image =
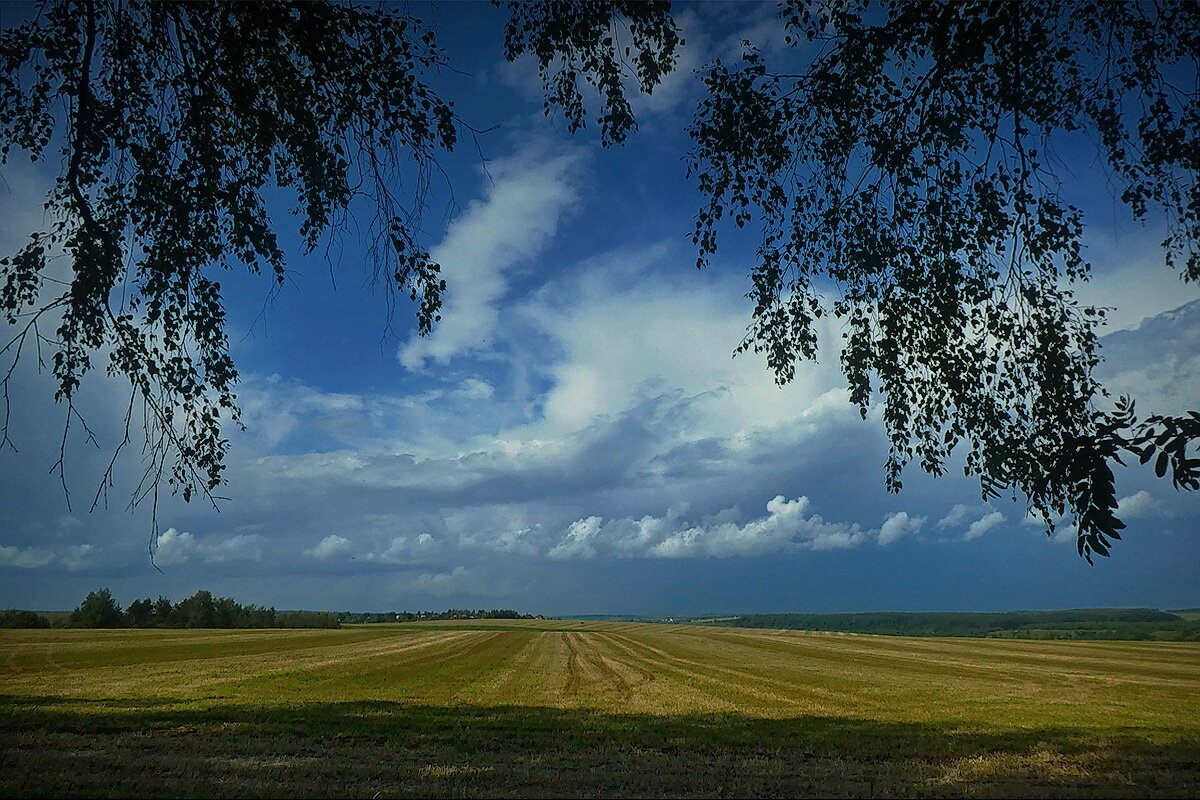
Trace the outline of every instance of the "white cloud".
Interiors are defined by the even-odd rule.
[[[456,566],[450,572],[436,573],[421,573],[406,579],[402,582],[403,587],[410,592],[441,597],[466,594],[479,594],[481,589],[476,571],[463,566]]]
[[[195,539],[190,532],[179,532],[172,526],[158,535],[154,555],[155,562],[161,566],[186,562],[196,553],[197,547]]]
[[[427,561],[438,553],[440,549],[438,541],[428,532],[415,535],[402,535],[393,537],[386,548],[377,553],[368,554],[367,559],[397,564],[416,563]]]
[[[1075,524],[1067,522],[1069,518],[1067,514],[1052,515],[1051,521],[1055,527],[1049,538],[1053,541],[1061,543],[1070,542],[1075,542],[1077,538],[1077,528]],[[1032,513],[1027,513],[1025,517],[1021,520],[1021,524],[1040,529],[1043,533],[1047,530],[1046,521]]]
[[[443,241],[431,251],[431,257],[441,265],[448,287],[441,321],[429,337],[413,336],[400,350],[400,361],[410,370],[420,369],[428,359],[442,364],[463,353],[489,350],[498,318],[497,305],[509,287],[505,273],[531,260],[556,233],[561,217],[576,203],[578,176],[584,157],[584,150],[567,148],[538,139],[512,156],[489,163],[488,170],[492,180],[484,199],[471,202],[463,214],[452,222]]]
[[[469,400],[488,400],[492,399],[495,393],[494,387],[486,381],[476,378],[467,378],[459,384],[458,388],[453,393],[454,396]]]
[[[1052,536],[1053,541],[1061,543],[1076,543],[1078,538],[1078,527],[1073,523],[1064,525],[1057,523]]]
[[[951,510],[941,519],[937,523],[937,528],[942,529],[957,527],[966,523],[974,514],[978,513],[978,508],[974,506],[970,506],[962,504],[955,504]]]
[[[981,537],[988,531],[1005,521],[1005,515],[997,511],[993,511],[971,523],[964,535],[964,540],[972,540]]]
[[[785,552],[807,547],[815,550],[838,549],[855,546],[871,537],[858,526],[827,522],[818,515],[806,515],[810,500],[803,496],[789,502],[782,496],[777,496],[767,503],[767,516],[742,525],[728,523],[707,527],[696,527],[675,533],[652,548],[652,554],[662,557],[720,557],[760,555],[773,552]]]
[[[878,540],[879,545],[887,545],[910,533],[917,533],[925,523],[925,517],[912,517],[906,512],[896,512],[888,515],[880,529]]]
[[[1136,328],[1117,332],[1102,339],[1104,362],[1096,373],[1105,386],[1114,396],[1126,394],[1134,398],[1141,413],[1176,414],[1195,409],[1197,396],[1200,392],[1200,301],[1193,301],[1172,310],[1142,321]]]
[[[1200,284],[1182,282],[1179,272],[1165,266],[1162,249],[1156,236],[1149,232],[1125,237],[1120,242],[1107,237],[1097,228],[1088,239],[1088,255],[1096,266],[1090,281],[1074,285],[1075,294],[1082,304],[1109,308],[1105,323],[1100,330],[1101,334],[1134,329],[1145,319],[1174,309],[1188,302],[1200,299]]]
[[[0,545],[0,567],[13,567],[27,569],[39,568],[47,565],[54,560],[54,554],[49,551],[36,548],[24,548]]]
[[[267,376],[249,375],[244,377],[238,393],[243,422],[246,426],[251,440],[257,445],[268,450],[274,449],[295,432],[306,432],[314,421],[319,421],[323,429],[327,430],[346,418],[360,418],[375,410],[366,397],[352,394],[323,392],[295,381],[288,381],[275,374]]]
[[[32,547],[0,546],[0,567],[11,567],[25,569],[35,569],[49,566],[56,563],[72,572],[88,568],[93,565],[98,548],[91,544],[67,545],[57,550]]]
[[[767,503],[765,516],[740,525],[730,519],[739,516],[734,508],[713,515],[706,524],[690,525],[684,522],[679,511],[670,512],[664,517],[621,518],[606,521],[595,515],[572,522],[548,554],[553,559],[588,559],[598,557],[716,558],[743,557],[798,551],[803,549],[818,550],[843,549],[873,542],[884,545],[920,528],[925,520],[902,512],[889,514],[879,530],[866,530],[857,524],[827,521],[819,515],[809,513],[810,500],[803,496],[790,501],[780,494]]]
[[[64,550],[60,557],[63,564],[69,571],[78,571],[93,566],[96,549],[92,544],[71,545]]]
[[[979,538],[992,529],[1006,521],[1005,515],[993,509],[991,505],[986,503],[977,505],[957,504],[935,524],[941,530],[966,527],[962,540],[967,541]],[[1028,513],[1022,520],[1022,524],[1045,526],[1043,522]]]
[[[205,561],[212,562],[243,561],[241,560],[261,561],[263,557],[263,549],[267,542],[266,538],[258,534],[245,534],[233,536],[221,541],[206,545],[201,548],[201,554]]]
[[[787,31],[779,20],[777,9],[765,4],[738,9],[737,14],[745,14],[741,27],[725,38],[721,48],[723,58],[731,61],[740,57],[742,53],[742,42],[747,41],[760,52],[769,53],[779,53],[791,49],[786,40]]]
[[[502,553],[515,556],[531,557],[539,555],[539,543],[542,537],[540,526],[535,525],[513,530],[507,530],[486,538],[484,543],[487,548]]]
[[[571,523],[562,539],[548,554],[550,558],[559,559],[585,559],[594,557],[597,552],[593,543],[601,531],[602,517],[592,516]]]
[[[1116,514],[1122,518],[1135,518],[1150,515],[1158,511],[1160,507],[1159,502],[1148,492],[1143,489],[1134,494],[1119,499]]]
[[[218,541],[201,541],[190,532],[180,532],[173,526],[158,535],[154,555],[155,563],[161,566],[185,563],[194,558],[210,563],[221,563],[233,561],[262,561],[263,550],[267,540],[261,534],[240,534]]]
[[[327,559],[345,553],[349,550],[349,539],[335,534],[326,536],[316,545],[305,552],[306,555],[319,559]]]
[[[688,256],[665,243],[637,250],[614,252],[585,264],[583,277],[576,281],[562,281],[546,289],[525,307],[525,315],[554,341],[561,356],[547,369],[553,385],[544,396],[541,435],[548,431],[560,435],[581,429],[601,417],[628,409],[647,395],[675,391],[704,398],[694,406],[700,416],[689,420],[688,428],[696,435],[735,439],[756,430],[827,413],[852,415],[834,358],[801,365],[793,382],[780,389],[758,354],[732,355],[744,336],[748,312],[740,283],[682,282],[654,277],[664,269],[682,269]],[[816,324],[822,345],[838,341],[834,324],[827,317]]]

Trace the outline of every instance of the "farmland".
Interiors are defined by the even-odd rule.
[[[338,630],[33,630],[0,632],[0,795],[151,796],[747,796],[1200,796],[1200,644],[1185,642],[1087,642],[885,637],[612,622],[483,620],[351,627]]]

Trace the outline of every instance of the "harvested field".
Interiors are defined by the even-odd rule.
[[[353,627],[340,630],[162,631],[0,631],[0,794],[27,796],[794,796],[1200,796],[1200,645],[1190,643],[1076,642],[903,638],[605,622],[499,620]]]

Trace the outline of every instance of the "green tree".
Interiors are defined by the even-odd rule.
[[[125,626],[125,617],[119,605],[115,600],[108,588],[102,588],[88,594],[76,609],[72,611],[68,619],[68,626],[73,627],[98,628],[117,628]]]
[[[1138,418],[1131,400],[1110,401],[1093,377],[1102,310],[1079,306],[1070,287],[1088,276],[1081,211],[1063,199],[1048,146],[1057,134],[1089,131],[1134,217],[1167,220],[1166,260],[1190,280],[1200,278],[1197,91],[1174,80],[1196,76],[1200,4],[1178,0],[1150,4],[996,2],[811,0],[781,3],[779,17],[800,67],[775,70],[752,48],[738,64],[712,63],[699,74],[708,92],[691,125],[688,167],[703,201],[693,233],[701,267],[716,249],[723,224],[759,225],[761,236],[749,292],[756,305],[743,349],[762,353],[781,384],[792,379],[798,363],[816,356],[815,319],[832,313],[849,329],[839,356],[854,400],[863,410],[879,399],[891,445],[885,481],[895,491],[909,462],[937,475],[958,447],[986,497],[1021,494],[1046,523],[1073,512],[1082,555],[1105,554],[1120,531],[1112,466],[1126,456],[1150,461],[1179,488],[1200,489],[1200,416]],[[0,308],[21,330],[5,351],[15,358],[51,312],[62,317],[51,341],[59,399],[69,403],[96,354],[108,351],[108,370],[130,379],[130,403],[146,407],[151,448],[147,487],[164,478],[187,498],[220,485],[227,442],[221,435],[222,416],[236,420],[235,369],[227,353],[218,270],[239,264],[282,280],[287,268],[262,196],[275,187],[295,192],[304,243],[310,250],[349,207],[357,184],[370,196],[376,273],[417,302],[420,331],[435,324],[444,284],[416,236],[429,173],[468,127],[424,76],[445,62],[431,29],[402,10],[346,4],[172,4],[52,0],[37,18],[0,35],[0,157],[15,147],[41,158],[52,141],[62,145],[63,165],[48,205],[54,223],[0,265]],[[620,144],[636,126],[626,91],[651,91],[675,65],[680,39],[667,3],[587,2],[501,3],[512,13],[503,38],[507,58],[533,54],[546,88],[546,112],[561,111],[572,131],[586,127],[589,91],[596,93],[601,144]],[[76,276],[61,294],[45,278],[46,256],[53,246],[64,249]],[[415,191],[400,199],[388,188],[404,170],[416,172]]]
[[[146,627],[152,624],[154,613],[154,605],[149,598],[132,601],[126,609],[125,614],[128,624],[133,627]]]
[[[152,612],[152,618],[153,624],[161,626],[172,626],[175,622],[176,616],[176,608],[167,597],[160,595],[154,602]]]
[[[210,628],[217,627],[218,617],[217,607],[211,592],[204,590],[198,590],[195,594],[179,603],[177,610],[177,623],[183,627],[194,628]]]
[[[33,611],[11,609],[0,612],[0,628],[47,628],[51,627],[49,620],[44,616]]]

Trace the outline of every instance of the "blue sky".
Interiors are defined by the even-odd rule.
[[[679,69],[653,97],[634,102],[641,129],[624,148],[602,150],[593,129],[571,136],[557,119],[544,117],[534,65],[501,58],[501,11],[474,3],[437,5],[442,42],[460,73],[443,73],[438,86],[478,128],[500,126],[478,139],[487,166],[469,143],[444,161],[449,183],[432,199],[424,233],[450,284],[441,324],[429,338],[415,336],[412,309],[402,300],[389,320],[386,294],[370,284],[362,244],[351,227],[312,258],[290,252],[291,279],[276,295],[260,278],[225,276],[246,432],[235,432],[221,509],[169,499],[159,507],[158,571],[149,561],[150,509],[124,507],[139,470],[136,454],[122,463],[106,509],[86,512],[108,453],[73,438],[67,474],[71,507],[52,468],[64,411],[51,402],[52,384],[27,361],[13,390],[15,452],[0,452],[0,605],[64,610],[91,589],[109,585],[122,602],[157,593],[179,598],[201,588],[276,607],[371,610],[501,606],[553,614],[904,610],[1200,605],[1200,504],[1139,468],[1122,471],[1118,486],[1129,535],[1092,568],[1076,556],[1070,536],[1047,537],[1013,501],[982,504],[976,484],[955,473],[936,480],[910,469],[900,495],[883,491],[884,436],[876,414],[863,422],[846,398],[827,326],[822,357],[781,390],[754,355],[731,357],[749,319],[747,268],[753,240],[730,236],[709,270],[697,273],[687,235],[699,200],[684,176],[685,128],[700,89],[690,71],[750,39],[771,55],[784,47],[767,5],[684,4],[678,16],[687,40]],[[1200,293],[1162,266],[1158,230],[1131,224],[1089,158],[1064,141],[1070,188],[1089,214],[1088,250],[1096,277],[1078,293],[1087,301],[1115,307],[1106,330],[1104,375],[1110,388],[1134,393],[1141,409],[1168,412],[1195,407],[1200,385]],[[10,253],[37,223],[46,173],[17,162],[5,167],[0,192],[0,245]],[[105,446],[117,438],[122,387],[96,373],[86,385],[82,405]]]

